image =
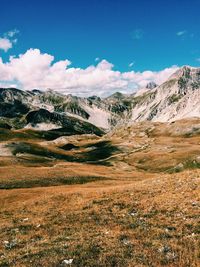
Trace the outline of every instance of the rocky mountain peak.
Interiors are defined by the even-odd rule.
[[[149,89],[153,89],[157,87],[157,84],[155,82],[151,81],[152,82],[147,83],[146,88]]]
[[[38,111],[34,117],[38,119],[37,124],[45,123],[46,124],[58,125],[63,124],[63,120],[66,121],[71,119],[72,117],[82,122],[88,122],[96,126],[109,130],[119,124],[129,122],[150,120],[155,121],[168,121],[196,116],[200,118],[200,68],[195,68],[188,66],[184,66],[179,69],[166,81],[158,86],[152,81],[148,83],[146,87],[139,90],[134,94],[128,95],[117,92],[106,98],[102,98],[95,96],[84,98],[72,95],[63,95],[58,92],[50,90],[45,92],[37,90],[27,91],[11,88],[4,88],[0,89],[0,119],[16,128],[25,127],[29,122],[27,114],[31,112]]]
[[[120,92],[117,92],[113,94],[106,99],[116,99],[120,100],[124,98],[126,96]]]
[[[176,71],[175,72],[175,73],[171,75],[169,79],[179,79],[180,77],[184,77],[188,78],[192,75],[199,71],[200,69],[200,68],[196,68],[186,65],[185,65],[181,67]]]
[[[94,95],[87,98],[89,101],[101,101],[101,98],[98,96]]]
[[[183,66],[180,71],[181,75],[179,76],[178,81],[179,93],[181,93],[185,94],[190,90],[194,90],[200,88],[200,68],[192,68],[187,66]]]

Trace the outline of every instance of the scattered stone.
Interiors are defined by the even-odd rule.
[[[197,201],[193,201],[195,202],[192,202],[192,206],[198,206],[198,202]]]
[[[4,246],[6,249],[10,249],[14,248],[17,244],[17,240],[15,238],[15,240],[8,242],[10,241],[5,241],[3,242]]]
[[[63,259],[61,266],[64,266],[62,267],[69,265],[71,265],[73,263],[73,259],[65,259],[64,261]]]
[[[177,166],[176,165],[174,169],[176,170],[174,171],[182,171],[184,169],[184,165],[181,163],[180,162]]]
[[[170,247],[166,245],[163,246],[157,250],[161,253],[167,254],[165,253],[171,252],[171,247]]]
[[[4,241],[3,243],[6,248],[7,248],[8,244],[9,246],[9,241]]]
[[[131,216],[136,216],[137,214],[137,210],[133,209],[130,213]]]
[[[169,261],[171,261],[177,258],[177,254],[173,251],[172,250],[170,246],[166,245],[163,246],[157,250],[161,253],[164,254],[165,258]]]
[[[21,221],[26,222],[30,219],[29,218],[25,218]]]
[[[129,245],[131,243],[130,240],[126,239],[123,239],[122,241],[124,245]]]
[[[176,227],[171,226],[167,226],[166,229],[166,231],[175,231],[176,229]]]
[[[200,156],[197,156],[195,160],[197,164],[200,164]]]
[[[13,232],[18,233],[19,232],[19,228],[16,228],[12,229]]]
[[[166,259],[171,261],[172,260],[176,259],[177,255],[175,252],[170,252],[166,253]]]

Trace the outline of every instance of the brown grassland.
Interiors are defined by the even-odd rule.
[[[150,266],[154,267],[165,266],[196,267],[200,266],[200,154],[200,119],[186,120],[164,125],[160,123],[140,123],[119,129],[100,138],[95,136],[77,136],[65,137],[49,141],[45,140],[41,137],[24,138],[24,132],[4,130],[0,135],[1,152],[0,163],[0,266],[42,266],[117,267],[129,266],[137,267]],[[62,260],[74,259],[68,266]]]

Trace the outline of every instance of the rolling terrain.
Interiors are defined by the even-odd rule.
[[[1,266],[65,266],[65,260],[73,260],[70,266],[199,266],[199,250],[200,220],[199,216],[200,206],[200,192],[199,188],[200,174],[200,119],[195,118],[188,120],[182,120],[169,123],[147,122],[140,122],[117,128],[102,137],[92,134],[87,134],[57,137],[46,135],[39,131],[25,129],[19,130],[2,129],[1,133],[0,182],[1,193],[0,198],[0,223],[1,231],[0,258]]]
[[[160,85],[150,82],[146,87],[130,95],[116,93],[104,99],[95,96],[84,98],[69,95],[65,96],[50,90],[43,92],[37,89],[26,91],[13,88],[0,88],[0,267],[11,266],[37,266],[122,267],[168,266],[195,267],[200,266],[200,106],[200,68],[182,67],[164,83]]]

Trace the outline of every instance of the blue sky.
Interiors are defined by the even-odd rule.
[[[8,38],[12,44],[12,48],[6,50],[0,49],[0,57],[5,64],[9,59],[10,55],[15,55],[24,54],[31,48],[35,48],[39,49],[41,53],[46,53],[55,57],[51,63],[67,59],[72,62],[70,67],[84,69],[92,65],[96,65],[104,59],[114,65],[112,69],[116,71],[127,72],[132,70],[142,72],[149,70],[156,72],[175,65],[179,66],[186,65],[199,66],[200,62],[200,15],[199,17],[200,4],[200,0],[171,0],[165,1],[151,0],[141,0],[139,1],[131,0],[60,0],[0,0],[0,38]],[[14,36],[9,37],[7,32],[17,30]],[[0,81],[4,80],[0,76]]]
[[[136,1],[126,0],[35,0],[0,0],[0,15],[1,19],[0,28],[0,35],[12,29],[17,29],[20,31],[17,44],[14,47],[8,54],[1,53],[1,57],[5,58],[10,54],[17,54],[25,52],[28,48],[39,48],[40,50],[54,55],[57,60],[67,58],[73,62],[74,66],[85,67],[91,64],[95,58],[106,59],[114,64],[116,69],[123,71],[128,70],[130,62],[134,62],[134,69],[142,71],[148,69],[155,70],[159,70],[172,65],[182,65],[187,64],[197,66],[200,64],[197,60],[200,56],[200,15],[199,17],[200,4],[199,0],[186,1],[170,0],[167,1],[145,0]],[[181,35],[177,35],[178,32],[185,32]]]

